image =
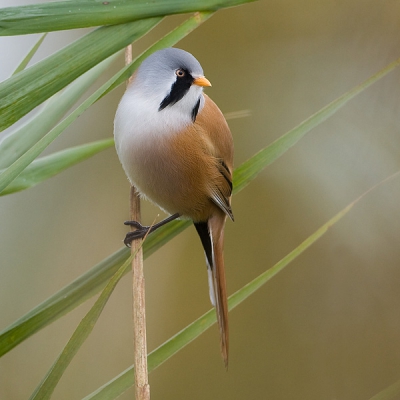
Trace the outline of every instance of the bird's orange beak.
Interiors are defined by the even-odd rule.
[[[194,79],[193,84],[197,85],[198,86],[204,87],[208,87],[212,86],[209,80],[203,76]]]

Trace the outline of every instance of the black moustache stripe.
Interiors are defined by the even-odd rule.
[[[195,122],[199,109],[200,103],[200,98],[199,98],[195,106],[192,111],[192,121]]]
[[[172,86],[170,93],[161,101],[159,108],[159,112],[168,106],[173,105],[183,98],[190,88],[193,82],[194,78],[186,71],[184,77],[178,77]]]

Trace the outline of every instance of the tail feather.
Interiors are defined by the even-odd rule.
[[[195,223],[195,226],[202,242],[206,257],[209,275],[210,295],[211,302],[215,306],[220,334],[220,339],[221,351],[225,366],[228,367],[229,345],[228,310],[226,286],[225,271],[223,254],[224,236],[224,228],[226,217],[223,213],[218,213],[213,215],[207,222],[201,223]]]

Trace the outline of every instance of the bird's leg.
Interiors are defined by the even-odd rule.
[[[142,226],[139,222],[135,221],[125,221],[124,224],[127,225],[132,226],[136,228],[136,231],[128,232],[124,240],[124,244],[128,247],[130,247],[131,241],[143,238],[147,233],[151,233],[155,231],[155,230],[173,220],[177,219],[181,215],[178,213],[176,213],[154,225],[150,226]]]

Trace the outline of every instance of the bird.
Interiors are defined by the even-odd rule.
[[[132,186],[136,188],[140,196],[152,202],[171,216],[152,226],[142,226],[138,221],[125,221],[137,229],[127,234],[124,241],[128,247],[133,240],[142,238],[173,219],[188,219],[192,221],[200,238],[206,258],[210,300],[216,311],[220,335],[221,353],[226,369],[228,365],[229,345],[228,306],[223,249],[224,245],[224,230],[227,217],[234,221],[231,205],[233,161],[234,149],[232,135],[224,116],[218,107],[202,90],[212,85],[205,76],[199,61],[190,53],[178,48],[166,48],[154,52],[143,61],[135,72],[117,108],[114,123],[114,134],[116,150],[123,168]]]

